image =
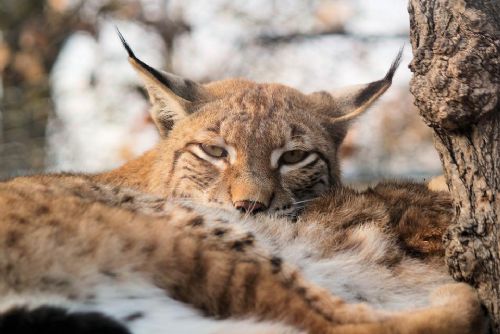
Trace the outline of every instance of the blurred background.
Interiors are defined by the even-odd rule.
[[[347,85],[373,81],[383,76],[400,47],[406,44],[402,65],[396,74],[393,86],[374,107],[353,126],[347,137],[341,152],[344,178],[352,182],[369,182],[379,178],[393,177],[423,179],[440,173],[441,165],[433,146],[430,130],[420,120],[408,90],[411,74],[407,67],[411,57],[406,0],[81,0],[0,0],[0,178],[42,171],[76,171],[95,172],[115,167],[147,150],[159,139],[148,115],[148,103],[140,82],[128,63],[126,55],[116,35],[115,25],[119,27],[138,56],[150,65],[202,82],[237,76],[262,81],[282,82],[307,92],[333,89]]]

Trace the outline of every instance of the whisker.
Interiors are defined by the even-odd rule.
[[[309,199],[295,202],[292,203],[292,205],[296,205],[298,204],[310,202],[315,200],[319,198],[320,197],[316,197],[316,198]]]

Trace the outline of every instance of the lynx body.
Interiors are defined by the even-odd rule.
[[[168,330],[177,333],[294,333],[302,331],[313,333],[418,333],[479,333],[485,329],[485,321],[475,291],[463,284],[453,283],[443,268],[441,238],[452,214],[448,194],[431,192],[425,186],[410,184],[382,184],[361,194],[343,187],[314,201],[296,221],[262,216],[247,218],[217,209],[188,206],[123,188],[95,183],[90,177],[59,175],[15,179],[0,185],[0,250],[0,308],[6,315],[17,307],[32,310],[40,306],[57,306],[71,313],[96,311],[108,316],[131,333],[150,333]],[[8,333],[8,321],[0,321],[0,331]]]
[[[411,184],[384,184],[360,194],[341,186],[337,153],[350,121],[367,109],[390,85],[400,54],[383,79],[342,92],[306,94],[279,84],[261,84],[243,80],[226,80],[203,85],[158,71],[139,60],[124,41],[131,62],[144,79],[153,105],[152,116],[163,138],[152,151],[116,170],[97,175],[49,175],[22,177],[0,184],[0,333],[21,333],[27,324],[53,332],[56,324],[60,331],[78,333],[266,333],[483,333],[487,327],[475,292],[467,285],[454,283],[444,270],[441,238],[453,216],[447,193],[432,192],[425,187]]]

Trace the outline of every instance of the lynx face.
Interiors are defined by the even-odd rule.
[[[158,183],[156,191],[177,197],[192,198],[205,203],[252,212],[265,211],[279,215],[289,213],[306,200],[317,196],[338,181],[337,146],[329,131],[326,118],[320,115],[321,106],[317,101],[290,88],[278,85],[264,85],[241,81],[228,81],[205,86],[211,91],[227,89],[227,93],[197,106],[188,117],[178,121],[159,147],[165,160],[155,168],[158,174],[165,173],[161,169],[169,168],[167,176],[158,178],[166,181],[163,185]],[[343,137],[345,129],[339,128],[335,133]],[[311,117],[311,112],[318,112],[318,117]]]
[[[292,88],[277,84],[263,84],[238,79],[218,81],[203,85],[156,70],[139,60],[122,38],[131,63],[144,79],[153,107],[151,113],[163,139],[156,149],[156,156],[150,175],[148,190],[158,194],[192,200],[205,205],[234,209],[247,213],[267,212],[266,214],[291,215],[308,200],[316,197],[332,186],[339,184],[338,148],[344,138],[350,121],[365,110],[389,87],[400,58],[399,54],[384,79],[337,93],[320,92],[306,95]]]

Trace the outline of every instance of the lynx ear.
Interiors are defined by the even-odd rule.
[[[205,94],[203,86],[192,81],[175,75],[157,70],[137,58],[119,30],[116,29],[122,43],[128,54],[130,63],[143,79],[144,83],[152,104],[151,115],[161,135],[165,136],[172,127],[175,122],[189,115],[191,105],[194,101],[202,99]]]
[[[331,94],[333,106],[331,106],[331,112],[335,114],[331,118],[332,123],[347,122],[357,117],[365,111],[391,86],[393,76],[401,61],[403,46],[399,51],[390,68],[383,79],[366,84],[348,87],[332,93]]]

